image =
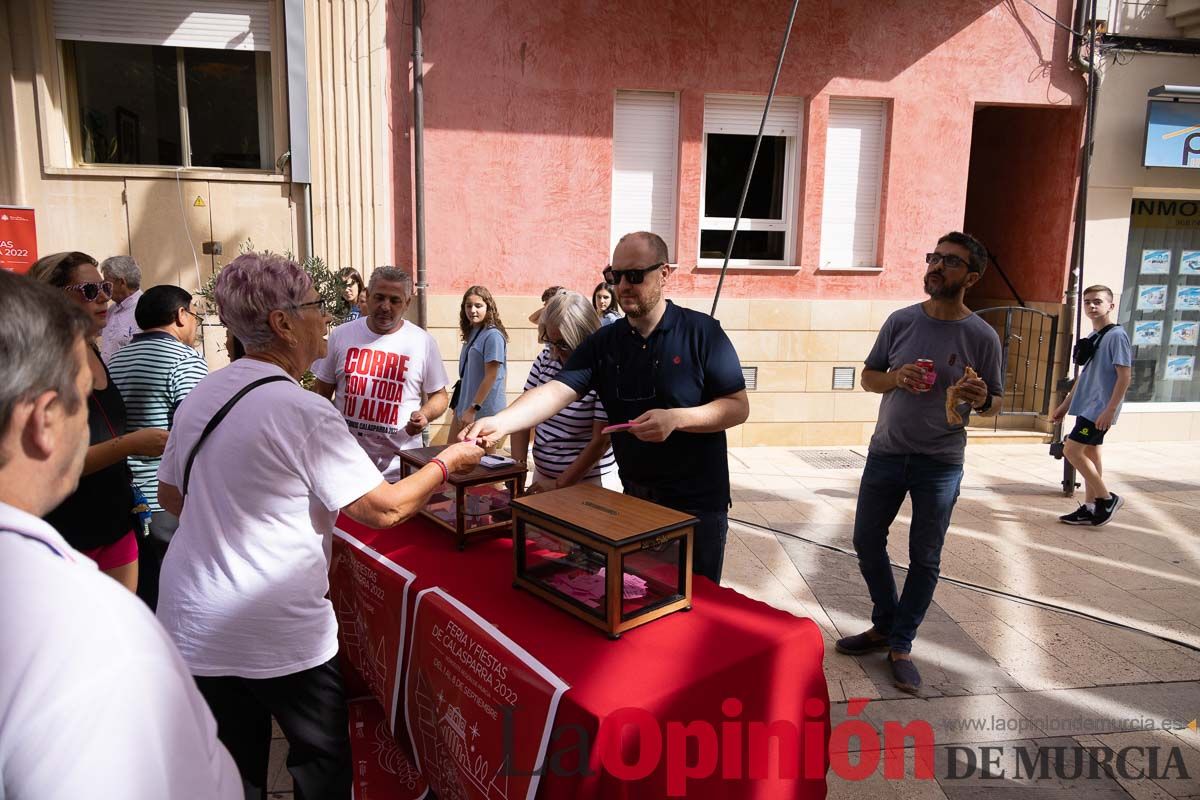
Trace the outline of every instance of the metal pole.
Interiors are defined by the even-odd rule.
[[[799,0],[794,0],[780,49],[774,74],[767,97],[738,206],[734,223],[725,252],[724,259],[710,315],[715,317],[716,311],[744,207],[754,170],[769,111],[780,75],[793,24],[798,8]]]
[[[1099,56],[1097,47],[1098,37],[1095,30],[1095,22],[1097,11],[1097,0],[1090,0],[1090,18],[1087,22],[1086,34],[1090,39],[1088,65],[1087,97],[1085,111],[1085,138],[1081,156],[1081,171],[1076,214],[1076,225],[1073,246],[1073,263],[1065,299],[1067,330],[1066,340],[1069,347],[1073,337],[1078,335],[1082,321],[1082,308],[1079,298],[1082,291],[1085,258],[1086,216],[1089,177],[1094,135],[1095,112],[1099,89],[1096,76],[1096,63]],[[1065,497],[1073,495],[1076,487],[1076,470],[1064,456],[1062,488]],[[1055,423],[1054,439],[1061,439],[1062,423]],[[1072,379],[1078,380],[1079,365],[1072,365]]]
[[[413,0],[413,55],[413,106],[414,210],[416,262],[417,322],[421,328],[427,328],[427,286],[424,201],[423,128],[424,124],[423,101],[422,0]]]

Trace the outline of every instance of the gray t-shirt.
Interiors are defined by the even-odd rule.
[[[870,453],[881,455],[925,455],[948,463],[961,464],[964,460],[969,404],[963,403],[957,409],[964,418],[964,425],[951,426],[946,422],[945,407],[946,390],[961,378],[967,365],[971,365],[987,385],[991,395],[1003,395],[1000,340],[994,329],[976,314],[954,321],[936,320],[927,315],[920,303],[896,311],[886,320],[865,363],[867,369],[887,372],[923,358],[933,360],[936,379],[931,391],[916,395],[899,388],[885,393],[881,402],[876,429],[870,443]]]
[[[1097,351],[1081,372],[1069,409],[1071,415],[1088,419],[1094,423],[1111,399],[1117,376],[1114,366],[1130,366],[1132,353],[1130,339],[1127,332],[1120,326],[1112,328],[1100,338]],[[1112,419],[1114,423],[1119,416],[1120,407]]]

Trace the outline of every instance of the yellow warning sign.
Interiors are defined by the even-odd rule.
[[[194,207],[201,208],[206,207],[206,204],[201,196],[196,196],[195,200],[193,204]]]

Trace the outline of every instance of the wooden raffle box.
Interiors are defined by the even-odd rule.
[[[514,586],[523,588],[607,632],[615,640],[625,631],[677,611],[691,608],[693,531],[696,518],[636,498],[591,485],[583,484],[513,500],[515,569]]]
[[[512,526],[511,500],[523,491],[527,467],[519,463],[495,469],[478,466],[465,473],[450,472],[449,483],[434,493],[420,514],[458,537],[459,550],[465,549],[468,538],[488,534],[510,534]],[[401,451],[401,478],[406,477],[425,466],[447,446],[434,446]]]

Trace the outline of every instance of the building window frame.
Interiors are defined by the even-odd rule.
[[[270,2],[271,50],[264,53],[267,69],[257,69],[260,86],[264,78],[269,81],[270,91],[265,101],[267,116],[263,116],[264,99],[260,92],[260,136],[265,126],[268,132],[266,139],[259,138],[270,157],[270,167],[253,169],[222,167],[92,163],[82,161],[73,70],[65,46],[67,42],[56,37],[53,3],[36,3],[32,19],[35,34],[33,48],[36,107],[42,171],[45,175],[150,178],[185,176],[194,179],[219,181],[285,183],[290,179],[285,156],[288,150],[287,71],[283,44],[286,40],[282,3]]]
[[[764,139],[768,136],[780,136],[785,139],[783,173],[784,184],[781,195],[781,213],[779,218],[757,218],[743,216],[738,226],[739,235],[745,232],[780,232],[784,233],[783,259],[729,258],[729,268],[756,270],[769,269],[796,270],[799,217],[800,171],[799,157],[800,141],[804,134],[802,102],[799,98],[775,98],[775,103],[781,100],[795,107],[797,117],[794,135],[773,134],[770,123],[764,131]],[[718,129],[709,121],[707,112],[702,133],[700,190],[698,208],[697,263],[700,268],[722,267],[724,258],[703,257],[700,245],[701,237],[705,231],[732,231],[735,217],[706,214],[706,200],[710,135],[734,133],[748,136],[753,134]],[[758,103],[757,116],[752,120],[755,134],[761,117],[761,103],[765,101],[765,95],[736,95],[705,94],[706,111],[710,100],[718,102],[735,97],[739,99]],[[772,115],[777,110],[773,102]]]

